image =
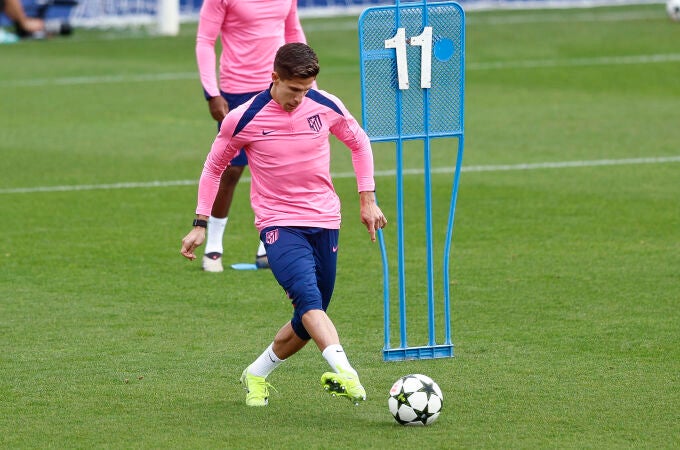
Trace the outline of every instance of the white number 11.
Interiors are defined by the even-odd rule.
[[[385,48],[394,48],[396,51],[397,70],[399,89],[404,90],[409,89],[409,80],[406,47],[407,42],[404,28],[399,28],[395,36],[389,39],[385,40]],[[417,36],[411,37],[408,44],[421,47],[421,88],[431,88],[431,66],[432,44],[432,27],[424,27],[423,32]]]

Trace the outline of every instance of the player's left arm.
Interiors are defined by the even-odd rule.
[[[366,226],[372,241],[376,241],[376,231],[385,227],[387,223],[387,219],[377,204],[375,196],[374,166],[372,149],[369,137],[339,99],[335,98],[335,102],[342,114],[333,115],[333,122],[330,127],[330,131],[351,150],[353,167],[355,172],[360,199],[360,214],[362,223]]]
[[[372,241],[376,242],[376,231],[383,228],[387,225],[387,220],[383,213],[377,204],[374,191],[359,191],[360,201],[360,209],[361,221],[366,227]]]

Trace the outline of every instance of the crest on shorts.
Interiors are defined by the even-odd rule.
[[[322,126],[322,123],[319,115],[318,114],[307,118],[310,128],[311,129],[316,132],[319,132]]]
[[[278,240],[279,235],[279,231],[278,229],[274,229],[267,232],[266,231],[265,238],[265,242],[270,245],[274,243]]]

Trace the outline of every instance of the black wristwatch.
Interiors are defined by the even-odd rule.
[[[195,228],[197,226],[201,227],[206,228],[208,224],[206,220],[196,219],[195,219],[192,224]]]

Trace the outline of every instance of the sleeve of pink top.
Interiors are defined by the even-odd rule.
[[[372,149],[369,137],[356,120],[337,97],[329,96],[333,99],[343,112],[343,116],[338,115],[335,123],[331,125],[330,131],[352,151],[352,162],[357,180],[357,186],[359,192],[375,190],[374,172],[374,167]]]
[[[235,143],[231,136],[235,127],[235,119],[239,118],[232,114],[227,116],[222,123],[220,130],[212,145],[210,152],[207,156],[199,182],[198,189],[198,198],[196,214],[210,216],[213,203],[219,189],[220,179],[222,174],[241,147],[241,143]]]
[[[196,54],[197,62],[201,84],[210,97],[220,96],[220,92],[216,74],[216,64],[215,43],[221,31],[222,19],[224,18],[223,3],[219,0],[205,0],[201,8],[200,13],[196,41]]]
[[[356,121],[353,122],[356,124],[357,132],[354,136],[355,147],[350,147],[352,150],[352,161],[357,180],[358,192],[371,191],[375,191],[374,170],[373,156],[370,141],[364,130],[359,127]]]
[[[299,17],[297,11],[297,1],[293,0],[291,3],[291,7],[288,15],[285,22],[285,43],[292,43],[297,42],[306,43],[306,38],[300,22]]]

